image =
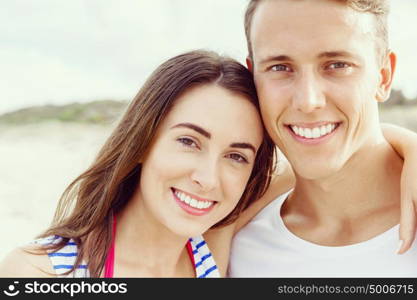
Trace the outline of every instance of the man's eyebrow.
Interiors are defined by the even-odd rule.
[[[175,128],[179,128],[183,127],[184,128],[188,128],[193,130],[209,139],[211,138],[211,134],[207,131],[199,126],[191,123],[180,123],[171,127],[171,129]]]
[[[327,58],[344,57],[353,57],[355,56],[351,53],[346,51],[325,51],[327,52],[320,53],[318,56],[318,58]]]
[[[356,56],[347,51],[339,50],[341,51],[327,51],[319,54],[317,58],[326,58],[345,57],[354,57]],[[293,60],[290,56],[286,55],[270,55],[272,56],[267,56],[267,57],[260,60],[260,64],[263,64],[274,61],[287,61],[292,62]]]
[[[293,60],[290,56],[284,55],[270,55],[272,56],[268,56],[262,59],[261,58],[260,64],[269,63],[267,62],[276,61],[293,61]]]
[[[233,143],[229,146],[233,148],[238,148],[249,149],[253,151],[254,153],[255,154],[256,154],[256,150],[254,146],[252,144],[248,143]]]

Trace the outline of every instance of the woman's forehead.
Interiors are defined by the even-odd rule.
[[[212,84],[210,85],[204,85],[191,88],[182,94],[174,103],[164,122],[164,127],[167,128],[174,126],[179,123],[191,123],[199,126],[210,132],[214,135],[232,136],[236,138],[241,138],[252,139],[254,142],[262,139],[262,125],[258,110],[246,97],[238,93],[230,91],[217,85]]]

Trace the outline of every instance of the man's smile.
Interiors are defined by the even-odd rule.
[[[298,123],[286,124],[284,125],[288,130],[293,137],[298,141],[309,144],[316,144],[322,142],[329,137],[333,135],[333,134],[340,126],[341,122],[330,122],[325,122],[303,123]]]

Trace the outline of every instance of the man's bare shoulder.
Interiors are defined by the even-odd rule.
[[[38,278],[43,277],[56,277],[56,275],[49,258],[44,250],[40,250],[39,245],[26,245],[23,247],[19,247],[15,249],[8,253],[4,259],[0,263],[0,277],[34,277]]]
[[[211,229],[204,233],[203,236],[210,249],[211,252],[216,262],[216,264],[222,277],[225,277],[228,265],[231,243],[234,233],[235,222],[231,224],[227,225],[219,228]]]

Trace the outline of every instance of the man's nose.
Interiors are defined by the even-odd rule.
[[[317,76],[314,72],[310,71],[308,72],[304,72],[297,80],[294,87],[294,91],[292,104],[294,108],[305,113],[310,113],[325,106],[326,102],[325,96],[323,92],[322,87],[319,81],[316,77]]]
[[[219,170],[218,161],[213,158],[206,158],[199,163],[195,165],[194,169],[191,175],[191,178],[194,183],[198,185],[202,192],[206,192],[210,191],[216,188],[219,184],[220,179],[219,178]]]

